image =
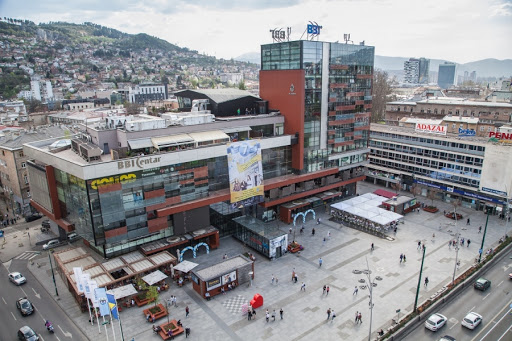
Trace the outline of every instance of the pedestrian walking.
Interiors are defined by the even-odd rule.
[[[319,217],[317,220],[317,225],[319,225],[321,221],[321,220]]]
[[[319,265],[319,267],[321,267],[323,262],[322,258],[320,257],[318,261]]]
[[[417,248],[417,249],[421,249],[421,241],[418,241]]]
[[[189,314],[189,308],[187,305],[185,310],[186,312],[186,318],[188,318]]]
[[[185,332],[186,337],[187,339],[190,334],[191,330],[188,326],[187,328],[186,326],[185,331]]]
[[[449,246],[449,250],[451,250],[452,241],[450,240],[448,244]]]
[[[327,286],[326,291],[326,296],[328,296],[330,290],[329,286]]]
[[[478,230],[478,233],[481,233],[482,227],[481,225]]]
[[[327,237],[330,241],[331,237],[331,234],[329,230],[327,233]]]
[[[470,218],[467,218],[467,224],[465,225],[470,225]]]
[[[174,302],[174,306],[177,308],[178,307],[177,304],[177,298],[175,295],[173,298]]]
[[[335,317],[336,317],[336,312],[335,314],[334,310],[332,310],[332,317],[331,324],[333,322]]]
[[[358,291],[358,287],[356,286],[355,286],[353,294],[354,295],[352,296],[357,295]]]
[[[403,259],[403,254],[401,254],[400,257],[400,265],[402,263]]]
[[[306,285],[303,281],[302,283],[300,291],[301,290],[302,291],[306,291]]]
[[[322,294],[323,296],[326,292],[326,285],[324,285],[323,288],[323,294]]]
[[[324,236],[323,241],[323,245],[325,245],[326,239]]]
[[[290,236],[292,233],[292,229],[290,226],[289,231]]]
[[[360,322],[362,325],[362,316],[361,312],[359,312],[358,317],[359,324]]]
[[[295,277],[295,283],[299,282],[298,281],[298,276],[296,273],[294,279]]]
[[[358,317],[359,313],[360,312],[356,311],[355,316],[355,323],[359,322],[358,321]]]
[[[274,320],[275,322],[276,315],[275,308],[272,313],[273,322]]]
[[[327,311],[327,320],[331,319],[330,318],[331,311],[330,307]]]
[[[436,241],[435,240],[435,233],[433,233],[432,238],[432,242]]]
[[[271,284],[274,284],[275,278],[273,274],[272,273]]]
[[[460,260],[458,260],[456,264],[457,266],[457,270],[459,270],[460,266]]]
[[[267,324],[269,321],[270,315],[268,311],[268,310],[267,308],[266,315],[266,320]]]
[[[427,288],[429,281],[428,277],[425,277],[424,284],[425,288],[426,286]]]
[[[404,253],[403,257],[403,261],[405,264],[406,260],[406,256]]]
[[[468,248],[471,242],[469,238],[467,241],[467,246]]]
[[[248,320],[250,321],[252,318],[252,313],[249,309],[248,314]]]
[[[312,236],[316,235],[315,234],[315,228],[312,228]]]
[[[293,268],[292,273],[292,283],[295,279],[295,272]]]
[[[374,243],[371,243],[371,251],[375,250],[374,249]]]
[[[283,317],[283,312],[284,314],[282,307],[280,310],[280,318],[282,321]]]
[[[279,278],[275,277],[275,282],[276,286],[278,283],[278,279]]]

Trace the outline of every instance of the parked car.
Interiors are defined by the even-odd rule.
[[[39,340],[39,336],[28,326],[24,326],[20,328],[18,332],[18,339],[24,341],[37,341]]]
[[[28,222],[34,221],[41,218],[43,215],[41,213],[37,212],[38,213],[34,213],[25,217],[25,221]]]
[[[43,245],[43,249],[46,250],[53,248],[59,245],[60,243],[61,242],[57,239],[53,239],[55,240],[51,240],[47,243]]]
[[[437,341],[456,341],[456,339],[448,335],[446,335],[442,337]]]
[[[473,312],[469,312],[464,318],[461,322],[461,325],[467,328],[472,330],[478,326],[482,321],[482,317],[480,314]]]
[[[25,297],[24,298],[20,298],[16,301],[16,305],[17,309],[21,312],[22,316],[26,316],[31,315],[34,311],[34,307],[30,301]]]
[[[446,324],[447,318],[443,315],[438,313],[434,313],[436,314],[431,315],[425,323],[425,327],[430,330],[432,331],[436,331],[438,330]]]
[[[491,281],[484,278],[479,278],[474,284],[474,288],[479,290],[484,291],[488,289],[491,285]]]
[[[8,274],[9,280],[14,283],[14,284],[19,285],[26,283],[26,279],[21,273],[17,272],[13,272]]]
[[[79,239],[80,239],[80,237],[77,233],[73,232],[69,234],[68,234],[67,238],[70,243],[71,243]]]

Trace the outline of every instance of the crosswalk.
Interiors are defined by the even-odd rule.
[[[24,260],[28,260],[32,259],[40,254],[40,252],[36,251],[26,251],[15,257],[13,258],[16,259]]]

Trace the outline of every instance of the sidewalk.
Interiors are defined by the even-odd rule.
[[[357,275],[352,271],[365,269],[367,259],[373,280],[377,275],[383,279],[375,281],[372,335],[376,339],[376,331],[389,327],[397,309],[401,309],[401,317],[412,311],[421,260],[421,251],[417,249],[418,240],[426,244],[426,254],[423,275],[429,277],[428,290],[421,286],[419,302],[423,302],[451,280],[455,264],[455,250],[448,248],[448,241],[454,238],[456,227],[453,221],[443,216],[443,210],[452,210],[449,203],[435,202],[440,211],[434,214],[422,211],[410,213],[404,217],[405,223],[399,225],[393,241],[378,238],[330,221],[323,208],[317,212],[323,223],[319,225],[308,216],[303,236],[299,234],[297,229],[296,240],[306,248],[299,254],[287,254],[274,261],[270,261],[231,237],[223,238],[218,249],[206,254],[202,248],[195,260],[188,252],[185,258],[201,264],[221,261],[225,253],[231,256],[248,251],[254,253],[257,259],[255,265],[255,279],[251,288],[245,285],[207,301],[198,296],[189,283],[180,289],[173,283],[168,291],[161,294],[159,301],[163,302],[172,295],[177,296],[179,306],[170,308],[170,318],[182,321],[184,327],[190,327],[193,339],[227,340],[305,340],[312,337],[322,340],[367,340],[369,327],[368,292],[360,288],[357,294],[353,294],[354,285],[361,286],[360,279],[366,279],[365,275]],[[470,247],[463,246],[457,255],[462,264],[457,272],[461,273],[473,263],[479,249],[483,234],[478,234],[478,226],[485,226],[486,215],[480,211],[459,207],[457,211],[463,215],[463,220],[457,224],[462,237],[471,239]],[[97,325],[90,326],[88,314],[82,313],[60,278],[56,276],[59,294],[59,304],[91,340],[106,340],[104,328],[99,335]],[[150,323],[145,322],[141,308],[133,307],[121,311],[124,340],[160,340],[159,336],[153,334]],[[29,269],[50,294],[54,292],[53,283],[48,275],[50,268],[47,257],[41,256],[34,258],[34,265],[28,265]],[[496,216],[490,216],[484,250],[494,246],[505,233],[505,223]],[[241,314],[241,304],[249,302],[256,293],[263,295],[264,303],[251,322]],[[358,184],[358,192],[362,194],[382,187],[364,182]],[[276,310],[276,321],[265,322],[265,309]],[[326,312],[329,307],[337,314],[335,321],[326,321]],[[354,315],[356,311],[362,312],[362,324],[354,324]],[[298,284],[292,283],[291,276],[293,269],[298,275]],[[331,288],[328,296],[322,294],[322,288],[325,284]],[[408,257],[406,263],[400,263],[399,257],[402,252]],[[280,229],[286,233],[291,225],[280,223]],[[121,340],[118,324],[116,325],[116,339]],[[185,308],[188,304],[190,316],[185,319]],[[306,291],[300,291],[301,282],[306,283]],[[285,319],[280,320],[279,311],[282,307]],[[278,279],[278,283],[271,284],[272,275]],[[21,251],[9,244],[6,248],[14,248],[13,253]],[[471,226],[466,226],[467,216],[471,218]],[[320,256],[323,260],[322,268],[317,265]],[[324,244],[323,239],[330,233],[331,237]],[[375,251],[370,251],[370,244],[375,243]],[[315,236],[310,235],[313,227],[317,230]],[[114,340],[109,326],[109,339]],[[429,203],[428,199],[421,197],[420,201]],[[164,323],[166,319],[162,318],[157,323]]]

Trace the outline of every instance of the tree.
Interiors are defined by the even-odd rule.
[[[392,86],[396,84],[396,80],[390,80],[387,72],[377,69],[374,73],[373,77],[372,96],[372,110],[371,121],[376,122],[383,121],[385,117],[386,103],[390,101],[395,100],[395,96],[392,93]]]
[[[438,189],[434,188],[430,188],[428,192],[427,197],[430,201],[431,199],[431,206],[434,207],[434,199],[436,199],[440,191]]]
[[[243,80],[239,82],[238,87],[240,90],[246,90],[246,87],[244,82]]]
[[[136,103],[133,103],[125,102],[124,105],[126,109],[128,115],[138,115],[140,112],[140,105]]]

